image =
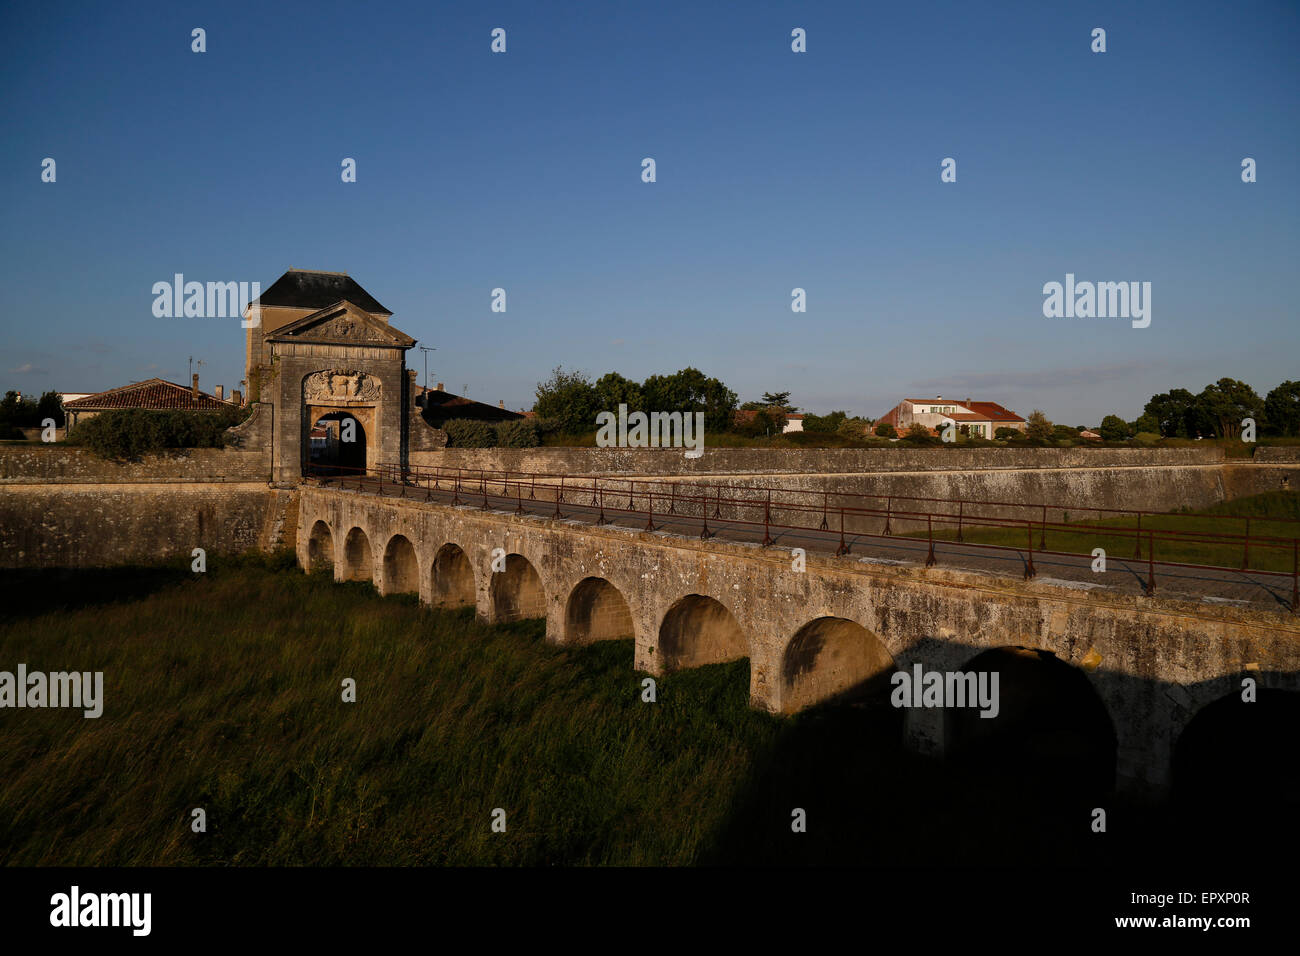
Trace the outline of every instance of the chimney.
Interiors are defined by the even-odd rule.
[[[216,399],[220,400],[224,400],[224,385],[217,385],[214,389],[214,395]]]
[[[499,400],[498,405],[499,409],[503,409],[505,408],[503,400]]]
[[[445,386],[443,382],[438,382],[435,390],[441,391],[445,391]]]
[[[232,400],[235,405],[242,407],[243,405],[243,397],[240,390],[232,390]]]
[[[972,399],[968,396],[966,400],[966,405],[969,407],[972,403]]]
[[[199,396],[199,388],[198,384],[199,380],[199,376],[196,372],[192,377],[191,394],[193,398],[197,399]]]

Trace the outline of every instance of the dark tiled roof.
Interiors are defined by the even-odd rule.
[[[257,301],[264,306],[278,306],[319,310],[345,299],[371,313],[391,315],[390,311],[385,308],[351,277],[341,273],[319,272],[290,269],[263,292]]]
[[[422,400],[426,410],[425,417],[430,423],[438,424],[451,419],[467,419],[497,422],[525,418],[523,414],[476,401],[441,390],[430,389],[423,392]]]
[[[157,378],[109,390],[65,403],[64,408],[75,411],[137,408],[159,410],[218,410],[231,408],[230,404],[205,393],[200,392],[196,399],[189,388]]]

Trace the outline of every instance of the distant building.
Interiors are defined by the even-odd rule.
[[[972,437],[993,438],[998,428],[1007,427],[1024,432],[1028,426],[1026,420],[1014,412],[994,402],[975,401],[969,398],[962,402],[938,397],[934,399],[905,399],[879,419],[876,424],[891,424],[902,435],[914,424],[920,424],[936,434],[951,421],[963,434],[967,433]]]
[[[787,413],[787,423],[783,429],[783,433],[798,432],[803,432],[804,413]]]
[[[443,383],[439,383],[435,389],[427,389],[422,386],[416,386],[416,405],[424,409],[424,419],[435,427],[440,427],[447,421],[454,419],[465,419],[498,423],[499,422],[520,420],[529,417],[529,413],[514,412],[505,408],[503,400],[495,406],[447,392]]]
[[[158,378],[154,378],[64,402],[64,409],[68,416],[67,425],[71,432],[79,423],[104,411],[129,408],[155,410],[217,411],[230,408],[232,404],[198,390],[198,376],[194,375],[190,388]]]
[[[1102,436],[1093,430],[1085,429],[1079,433],[1079,437],[1086,440],[1095,441],[1102,441]]]

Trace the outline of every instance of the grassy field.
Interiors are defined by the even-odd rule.
[[[369,587],[300,574],[283,559],[212,562],[206,575],[171,569],[7,573],[0,581],[0,669],[104,671],[104,714],[93,720],[70,710],[0,710],[0,862],[11,865],[530,865],[772,863],[917,863],[1082,862],[1144,852],[1172,818],[1136,808],[1114,814],[1116,840],[1101,844],[1080,823],[1099,797],[1084,790],[1047,791],[1035,765],[999,778],[916,757],[899,749],[899,711],[866,707],[829,709],[780,720],[747,707],[748,663],[711,666],[660,679],[657,703],[643,703],[630,640],[566,650],[542,642],[542,621],[484,627],[467,611],[448,613],[420,607],[412,596],[381,598]],[[208,831],[197,835],[188,826],[195,806],[207,810]],[[791,833],[791,809],[808,812],[808,833]],[[356,679],[358,702],[341,702],[341,681]],[[491,832],[491,812],[505,809],[507,832]]]
[[[1273,491],[1196,511],[1186,510],[1168,515],[1144,516],[1141,520],[1141,531],[1155,530],[1210,534],[1244,535],[1247,524],[1237,518],[1250,516],[1250,536],[1270,536],[1289,539],[1283,546],[1268,546],[1252,540],[1248,568],[1256,570],[1291,572],[1293,558],[1289,540],[1300,536],[1300,525],[1277,519],[1300,519],[1300,491]],[[1114,518],[1098,521],[1090,519],[1087,511],[1065,512],[1064,520],[1076,524],[1085,524],[1097,530],[1081,531],[1052,530],[1049,525],[1063,520],[1062,511],[1049,509],[1046,550],[1086,554],[1099,547],[1115,558],[1132,558],[1137,544],[1133,534],[1107,533],[1107,529],[1137,529],[1137,518]],[[1246,554],[1243,544],[1196,541],[1157,537],[1155,555],[1160,560],[1235,568],[1241,567]],[[971,527],[968,523],[961,532],[964,542],[1026,547],[1026,534],[1023,527],[1004,528]],[[935,539],[954,540],[957,532],[955,526],[934,530]],[[1034,528],[1033,547],[1040,548],[1040,531]],[[1142,557],[1147,557],[1147,539],[1142,537]],[[926,537],[925,531],[909,533],[911,537]]]

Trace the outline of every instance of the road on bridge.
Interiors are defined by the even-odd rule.
[[[1289,611],[1291,598],[1291,577],[1221,569],[1193,568],[1155,561],[1156,595],[1211,604]],[[1136,594],[1144,594],[1148,577],[1148,561],[1108,556],[1105,573],[1093,572],[1091,555],[1070,555],[1034,550],[1032,557],[1036,581],[1081,589]],[[1023,579],[1028,563],[1027,551],[998,550],[935,539],[933,546],[937,566]],[[924,567],[930,546],[926,538],[845,534],[849,553],[840,560]],[[340,483],[339,479],[312,479],[313,483],[355,492],[452,506],[457,496],[455,492],[368,478],[348,478]],[[542,501],[495,493],[476,484],[473,490],[462,484],[458,507],[481,511],[485,500],[490,511],[555,519],[555,500]],[[808,553],[834,555],[841,542],[838,531],[771,528],[772,547],[805,549]],[[710,536],[722,541],[762,546],[764,526],[709,516],[707,523]],[[603,509],[583,500],[582,486],[574,486],[560,506],[561,519],[591,526],[597,525]],[[699,539],[704,523],[700,517],[658,513],[653,516],[654,533]],[[646,531],[647,514],[614,510],[607,499],[604,509],[605,526]]]

